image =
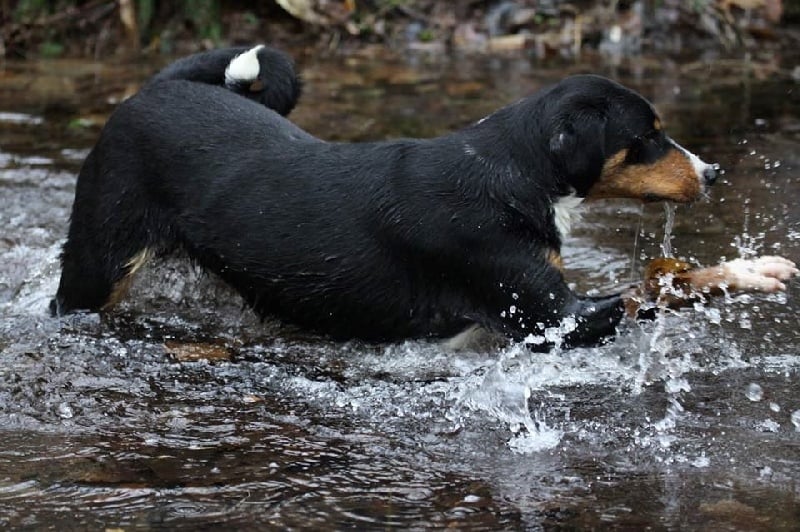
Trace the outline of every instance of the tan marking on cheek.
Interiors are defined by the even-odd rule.
[[[678,202],[689,202],[699,198],[702,192],[701,185],[691,161],[682,153],[675,149],[671,149],[660,159],[650,165],[625,163],[626,150],[622,150],[607,160],[599,179],[589,191],[588,198],[629,198],[638,199],[653,198]]]
[[[553,249],[548,251],[547,258],[547,262],[557,269],[563,272],[564,266],[563,259],[559,252]]]
[[[126,272],[122,279],[116,282],[110,295],[107,302],[100,309],[104,311],[108,310],[118,304],[126,296],[130,289],[133,279],[134,274],[143,267],[152,255],[151,251],[147,247],[133,257],[125,266]]]
[[[660,131],[662,129],[662,125],[661,121],[657,116],[654,120],[653,126],[656,131]]]

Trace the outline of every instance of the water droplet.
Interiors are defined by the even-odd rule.
[[[718,325],[721,323],[722,319],[721,314],[719,309],[711,307],[703,307],[703,310],[710,323]]]
[[[58,415],[63,419],[69,419],[73,417],[74,413],[71,407],[66,403],[59,403],[57,410]]]
[[[766,419],[757,424],[756,428],[764,432],[771,432],[775,433],[779,432],[780,428],[780,424],[775,421],[770,419]]]
[[[761,386],[756,383],[750,383],[747,388],[745,394],[750,401],[757,402],[763,399],[763,390]]]
[[[752,328],[752,324],[748,314],[745,312],[740,316],[739,323],[739,327],[743,329],[748,329],[748,330]]]
[[[791,421],[794,426],[796,431],[800,432],[800,410],[795,410],[791,415]]]
[[[691,392],[691,387],[686,378],[680,378],[672,378],[665,381],[665,391],[670,394],[673,394],[681,392]]]
[[[700,468],[704,468],[710,466],[710,459],[706,456],[704,452],[699,456],[690,462],[693,467]]]

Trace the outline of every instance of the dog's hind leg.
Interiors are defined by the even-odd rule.
[[[62,273],[56,297],[49,303],[52,315],[61,315],[79,311],[96,311],[107,310],[121,301],[128,292],[134,274],[145,264],[152,254],[151,250],[145,247],[128,259],[122,258],[128,254],[115,250],[107,251],[105,257],[96,250],[85,249],[78,250],[73,246],[66,247],[62,255]],[[86,246],[83,241],[80,246]]]
[[[148,240],[147,222],[142,218],[108,218],[97,224],[90,205],[76,202],[68,236],[61,256],[62,272],[57,293],[50,306],[52,315],[60,315],[80,311],[99,311],[108,309],[118,303],[127,293],[133,276],[153,254],[151,244]]]
[[[145,264],[157,242],[153,236],[160,235],[155,217],[142,208],[143,198],[133,190],[121,188],[114,189],[98,181],[94,155],[90,154],[83,167],[78,182],[68,236],[61,257],[62,272],[57,293],[50,305],[52,315],[60,315],[80,311],[100,311],[108,308],[120,301],[127,291],[133,274]]]

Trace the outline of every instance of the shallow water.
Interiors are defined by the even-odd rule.
[[[177,259],[153,266],[137,279],[129,300],[113,314],[50,319],[44,310],[57,285],[57,255],[66,229],[76,173],[106,114],[155,66],[50,62],[6,65],[0,99],[0,362],[0,525],[7,528],[195,528],[200,525],[300,527],[616,528],[795,529],[800,519],[800,335],[797,318],[800,283],[793,281],[785,296],[742,296],[624,330],[616,342],[603,347],[533,355],[520,346],[487,345],[453,353],[430,341],[377,346],[334,343],[255,318],[227,288]],[[546,65],[511,59],[392,60],[355,57],[347,60],[303,60],[306,98],[292,118],[323,138],[353,140],[442,133],[470,122],[568,73],[589,71],[614,76],[653,99],[673,137],[726,170],[709,201],[677,208],[671,240],[664,237],[664,208],[620,202],[597,203],[588,209],[563,254],[576,289],[604,291],[638,280],[643,265],[667,244],[677,257],[706,265],[742,255],[776,253],[800,260],[800,114],[800,87],[782,73],[794,65],[729,62],[712,65],[636,62],[617,65]]]

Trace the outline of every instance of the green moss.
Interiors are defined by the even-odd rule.
[[[50,12],[49,3],[47,0],[20,0],[17,4],[13,11],[13,17],[15,21],[20,22],[30,21],[42,15]]]
[[[424,42],[430,42],[434,40],[435,36],[433,31],[429,28],[425,28],[420,31],[417,37],[419,41]]]
[[[222,28],[220,20],[220,15],[219,2],[216,0],[183,0],[183,7],[184,16],[192,22],[198,34],[202,38],[209,39],[216,44],[221,41],[222,33]]]
[[[39,49],[39,55],[44,58],[53,58],[61,56],[64,52],[65,48],[63,44],[58,42],[48,40],[40,44]]]

